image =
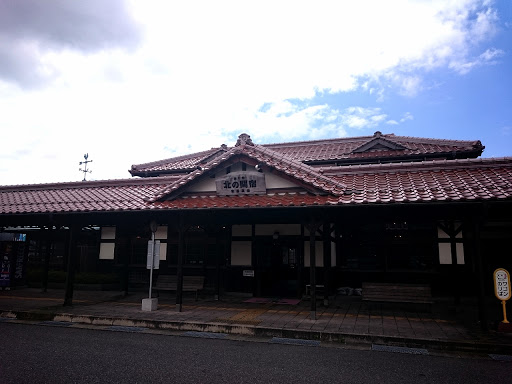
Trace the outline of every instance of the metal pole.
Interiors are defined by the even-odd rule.
[[[504,319],[502,322],[503,323],[509,324],[508,323],[510,322],[507,320],[506,305],[506,300],[502,300],[503,315]]]
[[[151,300],[152,296],[152,287],[154,263],[155,251],[155,232],[152,232],[152,246],[151,265],[150,274],[149,293],[149,297]]]
[[[74,281],[75,269],[76,250],[77,240],[79,233],[80,228],[76,225],[71,225],[69,229],[68,259],[66,280],[65,285],[65,293],[64,306],[71,306],[73,302]]]

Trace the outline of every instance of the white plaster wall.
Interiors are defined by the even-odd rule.
[[[158,229],[157,230],[155,234],[155,239],[159,240],[163,240],[167,239],[167,226],[160,226],[156,228]]]
[[[304,228],[304,234],[305,236],[309,236],[310,234],[310,232],[306,225]],[[323,230],[323,226],[322,224],[319,228],[319,230]],[[320,235],[320,234],[317,230],[316,235]]]
[[[268,189],[285,188],[290,188],[297,187],[297,184],[291,182],[273,174],[269,173],[265,173],[266,184],[266,188]]]
[[[301,235],[301,228],[300,224],[260,224],[256,226],[255,231],[257,236],[272,236],[275,232],[279,232],[279,236],[286,236]]]
[[[323,241],[316,241],[315,246],[315,251],[316,267],[324,267],[323,258]],[[304,241],[304,267],[310,267],[310,252],[309,241]],[[330,255],[331,259],[331,266],[334,267],[336,266],[336,244],[333,242],[331,242],[331,251]]]
[[[456,254],[457,264],[465,264],[464,256],[464,252],[463,243],[456,243],[456,248],[457,256]]]
[[[251,241],[232,241],[231,246],[231,265],[250,266],[252,258],[252,250]]]
[[[200,180],[196,183],[195,183],[187,189],[187,192],[192,192],[196,193],[203,192],[216,192],[216,190],[215,179],[209,177],[205,177],[201,180]]]
[[[116,227],[102,227],[101,230],[101,239],[107,240],[111,240],[115,239],[116,231]]]
[[[452,260],[451,245],[450,243],[439,243],[439,262],[444,265],[448,264],[452,264]],[[463,243],[456,243],[456,256],[457,264],[461,265],[465,264],[464,247]]]
[[[440,264],[452,264],[451,248],[451,244],[449,243],[439,243],[439,260]]]
[[[114,260],[115,243],[102,243],[100,244],[100,248],[99,259],[102,260]]]
[[[231,172],[238,172],[242,171],[242,162],[238,162],[240,163],[236,163],[230,166],[231,168]],[[247,166],[247,171],[251,170],[255,170],[254,169],[253,167]],[[224,170],[223,169],[225,175],[225,168]]]
[[[440,227],[438,227],[438,238],[445,238],[443,239],[450,238],[450,236]],[[459,231],[455,237],[461,239],[459,238],[463,238],[462,231]],[[456,228],[454,229],[459,229],[461,224],[459,223],[455,223],[454,227]]]
[[[232,236],[252,236],[252,225],[233,225],[232,228]]]
[[[160,261],[164,261],[166,260],[167,248],[167,243],[160,243]]]
[[[266,188],[269,189],[290,188],[297,187],[296,183],[291,182],[271,173],[265,173],[265,178]],[[187,189],[187,192],[195,193],[204,192],[216,192],[215,178],[203,177],[201,180],[195,183]],[[242,162],[231,165],[231,172],[242,172]],[[217,170],[215,177],[220,177],[226,175],[226,168]],[[247,165],[246,172],[257,172],[255,168],[252,166]]]
[[[316,267],[322,267],[324,266],[323,261],[323,242],[319,241],[315,241],[315,253]],[[304,245],[304,267],[310,267],[310,242],[305,240]]]

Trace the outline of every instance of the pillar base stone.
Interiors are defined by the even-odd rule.
[[[142,300],[142,311],[153,311],[157,310],[158,304],[158,298],[145,298],[143,299]]]

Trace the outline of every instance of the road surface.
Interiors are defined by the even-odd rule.
[[[19,324],[4,322],[0,324],[1,343],[0,383],[241,383],[306,383],[310,384],[329,383],[414,383],[512,383],[512,363],[495,361],[483,358],[460,358],[346,349],[329,347],[288,345],[264,342],[237,341],[151,334],[143,332],[118,332],[106,330]]]

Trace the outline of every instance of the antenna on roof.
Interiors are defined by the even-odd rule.
[[[83,172],[84,173],[84,177],[83,181],[86,181],[86,174],[88,173],[92,173],[92,171],[91,170],[87,170],[87,167],[88,163],[92,162],[94,160],[88,160],[88,154],[87,152],[84,156],[85,161],[83,161],[79,162],[79,166],[80,165],[84,164],[84,169],[80,168],[79,167],[79,171]]]

